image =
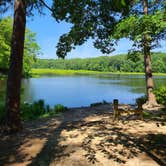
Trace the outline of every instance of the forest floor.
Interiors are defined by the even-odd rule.
[[[142,121],[133,116],[131,116],[127,119],[123,117],[118,122],[113,120],[112,106],[108,104],[98,106],[77,108],[70,109],[62,114],[49,118],[45,118],[27,122],[24,122],[24,129],[19,134],[8,135],[0,134],[0,165],[9,166],[22,166],[26,165],[31,166],[110,166],[162,166],[166,165],[166,123],[165,119],[147,119]]]

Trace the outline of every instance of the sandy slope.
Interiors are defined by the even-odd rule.
[[[21,166],[28,165],[41,166],[45,166],[49,165],[54,166],[89,166],[93,165],[98,166],[151,166],[166,165],[166,127],[165,122],[160,122],[149,120],[150,121],[131,120],[127,120],[116,122],[112,122],[112,106],[108,104],[89,108],[83,108],[71,109],[63,114],[52,118],[38,120],[29,122],[24,124],[24,130],[16,135],[4,136],[6,135],[0,135],[0,165]]]

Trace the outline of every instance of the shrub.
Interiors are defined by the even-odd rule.
[[[22,119],[27,120],[36,119],[42,117],[48,117],[54,115],[58,113],[63,112],[67,110],[67,108],[60,104],[57,105],[53,108],[55,109],[51,109],[49,105],[45,105],[45,104],[43,100],[38,100],[40,101],[35,101],[34,103],[30,104],[26,103],[21,105],[21,115]]]
[[[67,110],[67,108],[60,104],[58,104],[54,106],[54,110],[52,110],[56,113],[63,112]]]
[[[36,119],[47,112],[45,106],[44,101],[42,100],[38,100],[40,101],[35,101],[34,103],[30,104],[26,103],[21,105],[21,117],[26,120],[32,119]]]
[[[143,96],[142,96],[136,99],[137,106],[138,104],[142,104],[143,106],[144,102],[145,104],[147,100],[147,96],[145,95]]]
[[[158,103],[163,105],[166,106],[166,87],[160,87],[160,88],[155,90],[154,92],[156,96],[157,101]]]
[[[42,117],[48,117],[52,115],[54,115],[58,113],[63,112],[67,110],[67,108],[60,104],[57,105],[53,108],[55,109],[51,109],[49,105],[45,105],[44,100],[38,100],[40,101],[36,101],[33,103],[32,104],[28,103],[21,104],[20,113],[22,119],[25,120],[32,120]],[[3,123],[5,118],[5,108],[4,104],[0,103],[0,123]]]

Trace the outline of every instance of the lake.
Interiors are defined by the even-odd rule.
[[[46,104],[53,106],[56,104],[62,104],[68,107],[88,106],[92,103],[104,101],[111,102],[116,98],[122,103],[128,103],[133,104],[135,103],[135,99],[145,94],[145,80],[143,75],[112,75],[90,76],[79,76],[73,75],[75,76],[43,76],[39,78],[31,78],[22,80],[22,101],[28,102],[32,102],[40,99],[44,99]],[[166,86],[166,76],[155,76],[155,86],[159,87],[160,86]],[[5,80],[0,80],[0,100],[4,99]]]

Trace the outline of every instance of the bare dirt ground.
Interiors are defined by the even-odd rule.
[[[166,130],[165,119],[161,121],[155,120],[145,120],[143,121],[134,119],[122,120],[113,123],[112,106],[108,104],[107,105],[71,109],[63,114],[50,118],[41,119],[24,123],[24,130],[18,134],[8,135],[0,134],[0,165],[9,166],[54,166],[157,166],[161,165],[162,166],[166,165]]]

